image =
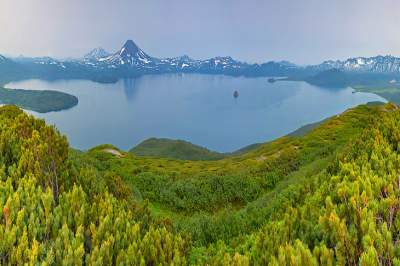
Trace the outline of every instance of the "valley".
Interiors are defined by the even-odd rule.
[[[54,1],[0,0],[0,266],[331,266],[400,266],[400,38],[398,32],[400,1],[390,0],[317,1],[313,0],[232,0],[228,1],[132,0]]]
[[[225,264],[260,265],[298,259],[309,265],[322,261],[332,261],[340,265],[358,256],[367,262],[369,249],[385,257],[387,250],[378,243],[386,234],[396,239],[396,226],[386,230],[386,224],[397,220],[397,211],[391,219],[387,198],[397,201],[394,196],[397,191],[397,135],[400,112],[397,106],[392,104],[372,104],[355,107],[307,129],[300,134],[280,138],[253,148],[242,154],[231,155],[219,160],[197,161],[135,156],[110,145],[102,145],[83,152],[69,148],[66,138],[59,135],[55,129],[13,107],[0,107],[0,123],[4,127],[0,134],[0,158],[5,166],[0,185],[0,190],[4,197],[0,202],[5,223],[0,223],[0,232],[11,244],[1,249],[10,254],[15,254],[14,245],[21,246],[20,238],[35,242],[43,252],[36,260],[52,261],[52,247],[62,250],[71,250],[70,260],[96,259],[102,263],[130,261],[134,258],[151,264],[200,265],[221,265]],[[121,244],[113,246],[101,246],[101,251],[109,255],[99,257],[99,244],[117,240]],[[343,230],[354,230],[361,238],[333,230],[336,225]],[[359,219],[367,219],[374,229],[364,231]],[[334,247],[351,240],[355,250]],[[364,243],[370,234],[374,234],[376,241],[366,247]],[[366,194],[357,190],[361,185],[369,189],[369,201],[365,200]],[[363,208],[364,218],[360,218],[353,206]],[[25,254],[33,254],[35,246],[27,246]],[[30,230],[38,228],[29,234],[25,233],[25,223],[29,223]],[[397,244],[387,240],[392,249],[397,248]],[[41,163],[37,166],[29,164],[30,160]],[[11,256],[3,259],[4,263],[13,260]],[[376,215],[382,215],[383,220],[375,220]],[[28,209],[42,210],[29,214]],[[102,233],[106,228],[114,234]],[[51,164],[56,174],[48,170]],[[53,226],[46,226],[52,220]],[[151,246],[152,252],[145,251]],[[121,238],[131,239],[121,242]],[[347,202],[349,196],[353,203]]]

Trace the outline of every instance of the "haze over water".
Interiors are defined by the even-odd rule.
[[[268,141],[284,135],[306,124],[318,121],[341,112],[351,107],[372,101],[386,101],[378,95],[367,93],[353,93],[352,88],[334,89],[325,89],[310,85],[304,82],[284,82],[268,83],[268,78],[250,78],[215,75],[187,74],[170,74],[166,75],[150,75],[128,80],[121,80],[114,84],[103,84],[82,80],[63,80],[57,81],[29,80],[9,83],[7,87],[12,88],[63,91],[77,96],[79,100],[78,105],[68,110],[43,114],[32,112],[36,117],[44,118],[49,124],[55,124],[62,133],[67,135],[72,146],[79,149],[87,149],[100,144],[110,143],[124,150],[128,150],[143,140],[152,137],[161,137],[186,140],[219,152],[230,152],[250,144]],[[235,90],[240,94],[236,100],[233,96]]]

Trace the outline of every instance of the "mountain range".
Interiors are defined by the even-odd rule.
[[[251,64],[239,61],[229,57],[215,57],[204,60],[198,60],[185,56],[169,58],[157,58],[148,54],[138,47],[132,40],[128,40],[118,52],[110,53],[99,47],[94,49],[81,58],[75,59],[60,60],[49,57],[41,57],[31,58],[27,57],[7,58],[0,55],[0,81],[30,78],[55,79],[65,79],[72,78],[89,79],[101,82],[114,82],[121,78],[132,78],[146,74],[177,73],[190,73],[221,74],[237,76],[273,76],[286,77],[293,80],[305,80],[311,83],[319,83],[319,85],[331,85],[332,78],[331,73],[336,77],[340,76],[341,86],[345,80],[345,85],[351,81],[357,80],[357,82],[376,80],[393,83],[400,74],[400,58],[392,56],[361,57],[353,58],[342,61],[326,61],[316,65],[301,66],[285,61],[272,61],[260,64]]]

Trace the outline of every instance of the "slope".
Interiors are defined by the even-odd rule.
[[[86,152],[69,150],[67,140],[53,128],[13,107],[0,107],[0,237],[0,264],[130,265],[285,265],[399,265],[399,200],[400,196],[399,175],[400,110],[393,104],[373,106],[364,105],[349,110],[324,122],[303,136],[282,138],[265,144],[250,152],[216,161],[188,161],[139,157],[120,151],[116,154],[108,152],[109,146],[98,147]]]
[[[327,121],[304,136],[296,137],[285,137],[263,145],[245,154],[226,158],[216,161],[184,161],[168,159],[144,158],[128,154],[121,159],[100,149],[95,149],[80,155],[79,161],[95,165],[101,171],[110,172],[121,177],[132,188],[134,197],[138,201],[148,199],[154,216],[170,219],[177,231],[191,236],[196,246],[205,246],[222,240],[229,241],[241,235],[253,232],[269,220],[276,207],[281,204],[281,195],[285,195],[288,185],[305,182],[325,169],[352,138],[357,137],[385,108],[381,106],[368,106],[364,105],[350,110]]]
[[[176,140],[161,138],[150,138],[140,143],[129,151],[131,153],[138,156],[162,157],[167,158],[186,160],[215,160],[223,158],[225,154],[214,152],[202,147],[183,140]]]

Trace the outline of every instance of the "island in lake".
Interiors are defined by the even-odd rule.
[[[66,93],[57,91],[43,90],[31,90],[13,89],[1,88],[0,86],[0,104],[10,104],[15,105],[24,109],[34,111],[40,113],[45,113],[53,111],[59,111],[71,108],[78,104],[78,99],[76,96]]]

